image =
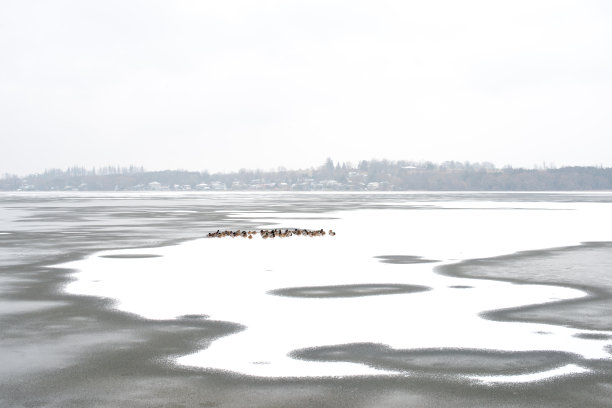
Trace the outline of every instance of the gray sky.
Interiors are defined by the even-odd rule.
[[[1,0],[0,9],[0,172],[23,174],[55,167],[141,164],[148,169],[176,168],[217,171],[245,168],[316,167],[328,156],[339,162],[377,158],[442,161],[447,160],[491,161],[496,164],[531,167],[536,164],[612,166],[612,1],[456,1],[348,1],[253,1],[107,0],[101,1]]]

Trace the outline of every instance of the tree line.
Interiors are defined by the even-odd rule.
[[[294,170],[279,168],[275,170],[252,170],[242,169],[235,172],[215,173],[179,170],[148,171],[138,166],[121,167],[111,166],[94,169],[72,167],[64,170],[53,169],[23,177],[8,174],[0,179],[0,191],[45,191],[78,190],[96,191],[168,189],[233,190],[369,190],[404,191],[424,190],[435,191],[533,191],[612,190],[612,168],[580,166],[530,169],[506,167],[497,168],[489,162],[477,163],[451,161],[442,163],[378,160],[365,160],[358,163],[334,163],[332,159],[327,159],[322,165],[315,168]]]

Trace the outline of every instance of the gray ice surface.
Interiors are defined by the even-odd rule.
[[[526,367],[544,367],[576,360],[572,355],[549,353],[488,353],[477,350],[424,350],[416,353],[390,349],[382,345],[331,345],[325,349],[296,351],[296,358],[365,360],[374,365],[402,365],[422,375],[386,378],[290,379],[278,380],[243,377],[217,372],[184,369],[168,364],[168,357],[190,353],[218,338],[243,329],[232,322],[211,321],[204,316],[186,316],[170,321],[150,321],[114,310],[112,300],[63,294],[61,288],[70,278],[71,271],[45,267],[85,256],[99,250],[118,248],[143,248],[200,237],[210,230],[220,228],[247,228],[259,222],[229,217],[233,213],[264,210],[325,213],[332,210],[366,208],[418,208],[420,201],[470,200],[523,201],[612,201],[612,196],[494,193],[373,195],[361,194],[316,194],[260,195],[244,200],[244,195],[50,194],[13,194],[0,196],[0,231],[11,233],[0,235],[0,295],[3,307],[0,316],[0,406],[13,407],[317,407],[577,407],[611,407],[612,395],[612,367],[603,361],[582,362],[597,370],[592,375],[560,378],[550,382],[521,385],[479,385],[447,377],[454,372],[490,373],[519,372]],[[581,301],[491,314],[496,319],[539,321],[596,328],[610,328],[610,320],[603,312],[609,309],[609,266],[612,254],[609,244],[588,244],[583,246],[522,254],[465,264],[441,272],[463,276],[511,280],[518,283],[553,282],[587,290],[592,296]]]

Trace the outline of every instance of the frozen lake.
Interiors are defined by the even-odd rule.
[[[522,383],[593,371],[583,362],[611,360],[612,332],[555,324],[491,320],[482,315],[490,311],[583,298],[588,293],[574,287],[449,276],[436,271],[470,260],[597,241],[612,241],[612,203],[586,194],[579,199],[563,194],[533,197],[519,194],[495,195],[443,195],[425,194],[349,196],[321,195],[266,196],[245,194],[220,196],[214,212],[223,215],[223,225],[206,224],[200,235],[230,225],[235,229],[284,228],[334,229],[336,236],[263,239],[223,238],[201,238],[170,245],[106,250],[57,266],[76,270],[64,290],[70,294],[111,298],[116,309],[154,320],[194,318],[240,324],[243,330],[216,339],[193,353],[170,358],[175,365],[269,378],[343,377],[348,376],[448,376],[463,381],[486,383]],[[428,371],[431,366],[443,364],[447,352],[465,356],[466,361],[449,370]],[[187,218],[197,211],[197,199],[191,208],[165,208],[162,214]],[[470,367],[470,360],[491,360],[491,367]],[[155,217],[155,211],[148,211],[142,217]]]

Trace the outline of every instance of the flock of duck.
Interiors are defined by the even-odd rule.
[[[294,235],[301,236],[310,236],[308,237],[323,236],[327,234],[334,237],[336,234],[332,229],[327,232],[322,229],[318,230],[298,229],[285,229],[284,231],[281,229],[273,229],[269,230],[265,229],[248,231],[235,230],[237,231],[226,230],[222,231],[218,230],[215,232],[208,233],[207,238],[239,237],[252,239],[254,235],[260,234],[263,239],[274,238],[278,237],[282,238],[286,237],[290,237]]]

